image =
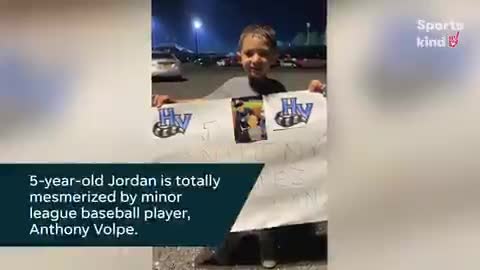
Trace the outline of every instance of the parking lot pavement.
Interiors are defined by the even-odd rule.
[[[240,67],[220,67],[214,66],[206,67],[198,66],[191,64],[183,64],[183,69],[184,79],[175,81],[154,79],[152,81],[152,94],[157,94],[168,95],[176,99],[181,99],[200,98],[212,92],[229,79],[238,76],[244,76],[244,73]],[[326,83],[326,69],[308,69],[281,67],[276,67],[271,71],[270,77],[278,80],[284,84],[288,91],[306,90],[310,81],[316,79]]]
[[[210,270],[265,270],[265,268],[253,265],[221,266],[213,266],[193,267],[193,260],[202,248],[192,248],[178,247],[176,248],[154,248],[154,258],[155,260],[153,270]],[[321,262],[304,262],[292,264],[285,264],[279,265],[274,269],[279,270],[327,270],[327,264],[325,260]]]

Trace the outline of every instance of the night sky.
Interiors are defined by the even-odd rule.
[[[154,46],[165,42],[174,42],[191,50],[195,50],[194,34],[192,23],[192,18],[199,18],[203,25],[199,33],[199,52],[211,51],[222,52],[231,52],[236,49],[239,36],[243,28],[247,25],[253,23],[270,24],[276,31],[278,40],[287,42],[292,40],[297,32],[306,32],[306,23],[311,22],[311,32],[316,31],[324,33],[326,25],[327,0],[297,0],[293,1],[267,0],[152,0],[152,37]]]

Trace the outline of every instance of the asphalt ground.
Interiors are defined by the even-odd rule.
[[[152,79],[152,94],[168,95],[176,99],[185,99],[200,98],[209,94],[219,87],[230,78],[245,75],[241,67],[222,67],[212,66],[206,67],[189,64],[182,64],[183,75],[183,79],[156,78]],[[326,83],[326,68],[316,69],[309,69],[282,67],[274,67],[268,76],[283,83],[288,91],[306,90],[310,81],[316,79]]]

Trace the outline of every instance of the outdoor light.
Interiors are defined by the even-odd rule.
[[[196,19],[193,21],[193,25],[195,29],[200,29],[202,26],[201,20],[200,22],[198,19]]]
[[[195,35],[195,51],[198,56],[198,30],[202,27],[202,23],[199,19],[195,19],[193,20],[193,24]]]

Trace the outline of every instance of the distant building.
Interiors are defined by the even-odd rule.
[[[185,62],[193,61],[195,54],[193,51],[183,47],[175,43],[160,43],[153,48],[152,47],[152,51],[162,52],[166,52],[174,54],[180,61]]]
[[[193,51],[181,46],[176,43],[159,43],[152,49],[155,51],[167,51],[171,53],[183,52],[184,53],[189,53],[193,54],[194,53]]]

